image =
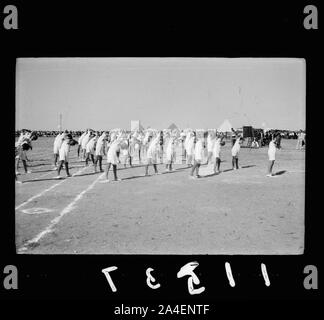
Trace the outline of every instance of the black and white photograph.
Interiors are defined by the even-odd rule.
[[[300,58],[159,58],[155,57],[23,58],[18,57],[16,61],[15,180],[15,242],[17,254],[45,255],[58,254],[112,254],[189,255],[196,254],[229,255],[299,255],[304,254],[305,216],[306,86],[307,60]]]
[[[218,302],[260,300],[323,299],[320,282],[323,262],[321,258],[322,194],[321,149],[323,133],[321,110],[323,56],[322,51],[321,20],[322,6],[318,1],[298,2],[261,2],[173,3],[77,2],[57,1],[44,4],[12,0],[0,5],[1,77],[1,94],[3,199],[1,209],[1,271],[0,300],[100,299],[107,318],[130,319],[192,315],[215,318],[220,315]],[[14,143],[16,154],[6,157],[6,146],[13,151]]]

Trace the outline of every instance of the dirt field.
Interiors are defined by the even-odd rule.
[[[70,162],[72,177],[60,180],[53,179],[58,173],[52,170],[52,149],[54,138],[41,138],[33,142],[33,150],[28,152],[29,162],[32,173],[18,176],[23,184],[16,184],[16,247],[18,253],[37,254],[214,254],[302,254],[304,246],[304,198],[305,176],[305,151],[295,150],[296,140],[282,140],[282,149],[277,151],[274,172],[278,174],[272,178],[266,177],[268,159],[267,148],[254,149],[242,148],[239,157],[240,170],[231,170],[230,142],[222,148],[221,174],[211,176],[212,166],[201,166],[202,179],[188,180],[189,171],[184,164],[175,165],[175,172],[143,177],[145,167],[125,168],[121,165],[117,175],[123,180],[119,182],[99,183],[103,177],[102,173],[93,174],[93,166],[86,167],[76,157],[76,147],[71,147]],[[164,171],[165,165],[159,165],[160,172]],[[148,172],[153,174],[153,168]],[[61,175],[65,177],[64,169]]]

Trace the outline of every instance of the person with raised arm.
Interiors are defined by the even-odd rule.
[[[214,173],[220,173],[220,169],[221,157],[220,158],[221,151],[221,147],[225,145],[224,137],[225,139],[225,137],[223,133],[217,133],[213,149],[214,165]]]
[[[158,156],[158,152],[160,140],[160,133],[156,133],[156,131],[151,138],[150,142],[148,143],[149,145],[147,151],[147,157],[145,169],[145,176],[148,176],[148,171],[149,165],[153,165],[153,166],[155,173],[155,174],[159,174],[158,169],[157,171]]]
[[[272,177],[276,176],[272,172],[275,160],[276,150],[281,148],[280,143],[281,142],[280,138],[280,134],[277,133],[272,135],[272,138],[269,143],[268,154],[269,161],[268,164],[268,170],[267,177]]]

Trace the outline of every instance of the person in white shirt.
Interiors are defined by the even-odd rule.
[[[194,156],[195,144],[195,137],[193,132],[192,131],[188,131],[187,134],[185,141],[186,158],[186,162],[188,166],[188,167],[192,167],[192,161]]]
[[[204,145],[204,137],[200,134],[202,133],[197,133],[197,139],[194,150],[194,163],[191,169],[190,178],[199,178],[199,169],[203,159]],[[194,177],[194,171],[196,171],[196,175]]]
[[[303,150],[305,149],[306,139],[306,134],[303,130],[301,133],[301,145],[300,149]]]
[[[123,141],[120,146],[121,152],[121,153],[123,157],[124,168],[128,167],[127,166],[127,162],[129,159],[130,166],[132,166],[132,161],[131,152],[130,148],[131,149],[130,143],[131,139],[131,135],[129,134],[126,136],[125,136]]]
[[[93,131],[90,135],[90,137],[89,141],[86,146],[86,155],[85,166],[88,166],[88,163],[91,157],[91,160],[94,166],[94,160],[95,146],[97,141],[99,137],[99,133],[94,133]]]
[[[253,138],[253,140],[251,146],[253,148],[259,148],[259,144],[256,138]]]
[[[16,175],[19,175],[19,163],[21,159],[22,161],[25,172],[26,173],[31,173],[31,172],[27,167],[27,160],[28,162],[27,155],[27,151],[32,149],[32,140],[36,140],[37,136],[34,132],[23,129],[21,135],[18,140],[15,144],[15,157]]]
[[[97,165],[99,162],[99,168],[100,172],[103,172],[102,165],[103,156],[106,154],[107,147],[107,143],[109,136],[109,132],[107,131],[105,131],[98,139],[96,143],[95,150],[95,154],[94,169],[96,173],[97,171]]]
[[[214,173],[220,173],[220,169],[221,157],[220,159],[221,146],[223,146],[225,145],[225,141],[223,141],[224,137],[225,137],[223,133],[219,133],[216,137],[213,149],[214,165]]]
[[[67,133],[67,131],[63,132],[64,131],[60,132],[59,133],[56,137],[54,141],[53,152],[54,153],[54,157],[53,170],[57,170],[57,163],[59,156],[59,151],[65,136]]]
[[[296,147],[297,151],[299,149],[301,149],[302,143],[302,130],[300,130],[297,135],[298,139],[297,137],[297,143]]]
[[[104,182],[109,182],[108,176],[111,165],[113,167],[114,181],[121,181],[121,179],[118,179],[117,174],[117,165],[120,161],[119,162],[118,154],[120,150],[120,145],[124,139],[120,136],[112,135],[110,144],[109,148],[107,152],[107,164],[105,174],[106,180],[101,181]]]
[[[87,134],[87,129],[85,132],[84,131],[80,137],[79,136],[78,143],[77,153],[79,160],[80,158],[80,153],[82,141],[85,135]],[[82,157],[82,152],[81,154],[81,159]]]
[[[214,131],[209,131],[207,139],[207,149],[208,153],[207,160],[207,164],[208,164],[213,155],[214,144],[215,144],[216,139],[216,135]]]
[[[238,162],[238,157],[240,149],[240,147],[243,141],[243,139],[239,134],[237,137],[236,135],[236,139],[231,151],[232,155],[232,169],[235,170],[239,169]]]
[[[170,136],[167,144],[166,153],[166,171],[171,172],[172,170],[172,165],[174,162],[176,158],[176,154],[175,152],[177,141],[177,136],[175,135],[171,136]]]
[[[158,152],[160,140],[160,133],[156,134],[155,132],[155,134],[147,144],[148,144],[147,153],[146,152],[147,162],[145,168],[145,176],[148,176],[148,171],[149,165],[151,165],[152,163],[155,173],[155,174],[159,174],[157,169],[158,157]]]
[[[19,168],[19,164],[20,160],[22,161],[25,173],[32,173],[30,172],[32,171],[28,170],[27,161],[27,156],[26,154],[27,152],[31,147],[28,141],[29,140],[23,140],[15,149],[15,161],[16,173],[15,171],[16,176],[19,175],[20,175]]]
[[[92,130],[90,129],[88,129],[86,135],[82,138],[81,145],[81,150],[83,161],[85,161],[86,157],[85,159],[86,151],[86,146],[90,139],[90,135],[92,134]]]
[[[134,158],[136,154],[139,150],[140,141],[138,140],[139,134],[138,136],[137,132],[135,132],[131,134],[129,141],[129,160],[131,168],[133,165],[133,158]],[[140,153],[139,155],[139,161],[140,159]]]
[[[273,177],[274,176],[272,172],[275,160],[276,150],[279,149],[280,149],[280,140],[277,133],[277,135],[273,135],[271,141],[269,142],[268,155],[269,161],[268,168],[268,172],[267,176],[269,177]]]
[[[20,135],[15,145],[16,146],[21,145],[21,144],[26,137],[27,131],[26,129],[22,129],[20,133]]]
[[[59,179],[61,178],[60,173],[63,166],[64,163],[67,177],[71,177],[71,176],[69,172],[69,168],[68,164],[69,160],[69,156],[70,146],[73,145],[78,144],[76,143],[78,142],[73,139],[71,134],[67,134],[64,139],[60,148],[59,153],[59,157],[60,163],[58,169],[58,174],[56,178]]]

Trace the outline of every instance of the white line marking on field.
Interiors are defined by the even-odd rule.
[[[76,208],[76,204],[84,195],[86,193],[92,189],[95,185],[105,174],[106,173],[103,173],[96,179],[84,190],[75,197],[72,202],[65,207],[60,213],[57,217],[54,218],[46,228],[32,239],[26,242],[26,244],[17,251],[20,252],[27,250],[28,245],[37,243],[42,238],[47,234],[52,232],[55,225],[59,223],[59,222],[63,217],[65,215],[70,212],[74,209]]]
[[[22,210],[23,213],[31,215],[36,214],[48,213],[53,211],[53,209],[41,208],[30,208]]]
[[[15,206],[15,211],[16,210],[29,203],[35,199],[40,197],[49,191],[50,191],[59,185],[65,182],[67,180],[65,179],[55,184],[39,193],[33,196],[21,204],[16,207]],[[83,172],[86,168],[85,166],[84,168],[78,171],[77,173],[79,173]]]

